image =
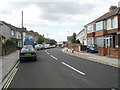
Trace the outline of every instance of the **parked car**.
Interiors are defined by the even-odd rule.
[[[44,48],[47,49],[51,48],[50,47],[50,45],[48,44],[44,44]]]
[[[64,45],[62,43],[61,48],[64,48]]]
[[[35,50],[32,45],[24,45],[20,52],[20,56],[18,57],[20,57],[20,61],[23,61],[24,59],[30,58],[35,60],[36,62],[37,58],[37,55]],[[27,59],[29,60],[31,59]]]
[[[37,44],[36,46],[35,44],[35,49],[38,50],[39,50],[43,49],[43,45],[41,44]]]
[[[32,45],[34,48],[35,45],[34,40],[30,39],[31,40],[27,39],[24,41],[24,45]]]
[[[96,52],[97,54],[98,50],[98,46],[95,44],[91,44],[93,45],[87,45],[87,52],[91,52],[92,53]]]
[[[56,48],[56,45],[50,45],[50,48]]]

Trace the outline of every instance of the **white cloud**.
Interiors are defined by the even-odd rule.
[[[73,32],[79,33],[78,32],[83,29],[81,28],[77,28],[75,27],[83,26],[88,23],[107,12],[108,12],[110,6],[113,5],[117,5],[119,0],[77,0],[70,2],[70,0],[67,0],[67,2],[62,1],[58,2],[58,0],[53,0],[53,2],[48,2],[48,0],[42,1],[34,0],[30,0],[33,2],[31,2],[27,0],[19,1],[19,0],[16,2],[17,1],[12,2],[11,0],[2,0],[0,4],[0,20],[2,20],[12,24],[19,27],[21,26],[21,12],[23,9],[24,13],[24,26],[28,28],[29,29],[39,29],[44,33],[52,33],[52,32],[54,33],[49,36],[52,38],[54,38],[58,40],[66,40],[67,35],[72,35]],[[53,29],[53,31],[51,31],[50,27],[52,27]],[[46,32],[44,31],[45,28],[48,31]],[[59,30],[62,26],[62,29],[64,30]],[[54,29],[55,28],[56,28],[56,30]],[[57,30],[57,28],[59,29]],[[36,31],[38,30],[34,30]],[[43,28],[44,26],[44,29]]]

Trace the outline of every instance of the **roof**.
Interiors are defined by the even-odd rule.
[[[72,40],[73,38],[73,36],[69,36],[68,35],[67,40]]]
[[[78,35],[86,29],[82,29],[76,36]]]
[[[13,30],[20,31],[20,29],[19,28],[7,23],[3,21],[1,21],[1,22],[9,27]]]
[[[28,31],[33,35],[38,35],[39,36],[38,32],[34,32],[32,29],[31,31]]]
[[[20,28],[21,32],[25,32],[29,33],[30,32],[25,29],[27,28]]]
[[[119,7],[115,9],[106,13],[100,17],[91,22],[86,25],[84,26],[86,26],[92,23],[101,21],[111,17],[116,15],[120,15],[120,7]]]

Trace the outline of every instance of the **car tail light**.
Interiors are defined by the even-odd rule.
[[[31,55],[36,55],[36,53],[31,53]]]

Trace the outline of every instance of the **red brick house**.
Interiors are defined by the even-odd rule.
[[[90,44],[96,44],[100,47],[102,47],[114,49],[114,50],[112,51],[117,51],[117,53],[115,52],[117,54],[120,54],[118,49],[115,49],[119,47],[120,47],[120,7],[115,6],[111,6],[109,9],[109,12],[106,13],[100,17],[86,25],[85,26],[85,27],[87,31],[87,42],[88,46]],[[110,54],[111,50],[109,52],[109,49],[107,54],[108,56],[111,56],[109,55],[108,54]],[[120,55],[117,55],[116,57],[120,56]],[[115,55],[111,55],[112,56],[116,56]],[[113,52],[111,52],[113,53],[115,53]]]

